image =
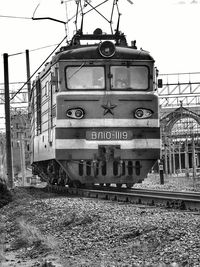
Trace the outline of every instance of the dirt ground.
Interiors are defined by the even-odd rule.
[[[200,266],[200,214],[192,212],[186,212],[132,204],[94,199],[69,197],[65,197],[33,188],[15,188],[12,193],[13,201],[0,209],[0,267],[7,267],[77,267],[128,267],[157,266],[161,267],[172,266],[176,267],[181,266],[195,267]],[[172,189],[177,190],[180,180],[174,179],[173,182],[168,181],[161,187],[157,181],[158,177],[149,177],[141,186],[150,188],[150,183],[154,189]],[[181,183],[181,190],[192,190],[189,183]]]

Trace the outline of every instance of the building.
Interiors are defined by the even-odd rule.
[[[15,179],[18,179],[19,174],[21,173],[21,177],[26,176],[26,172],[27,168],[30,168],[30,158],[31,154],[30,147],[30,123],[28,115],[28,113],[21,111],[16,111],[11,113],[11,143],[12,147],[13,171],[13,175]],[[0,174],[5,180],[6,178],[6,158],[5,133],[1,133],[0,138],[0,148],[1,152],[0,163]]]

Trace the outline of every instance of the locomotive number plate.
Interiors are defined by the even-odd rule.
[[[104,131],[87,131],[86,134],[86,139],[89,140],[131,140],[132,138],[132,132],[130,131],[120,131],[110,130],[112,131],[106,130],[102,130]]]

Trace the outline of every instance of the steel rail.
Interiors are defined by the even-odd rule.
[[[99,189],[95,188],[89,189],[91,188],[77,188],[65,187],[54,185],[55,186],[50,186],[45,189],[53,192],[60,193],[68,196],[72,196],[77,195],[82,197],[93,198],[97,198],[106,200],[110,200],[130,203],[137,204],[141,204],[154,206],[158,206],[166,208],[171,208],[183,210],[196,211],[200,212],[200,193],[194,192],[180,192],[155,190],[137,189],[126,189],[124,188],[121,190],[114,188],[104,188],[106,189],[101,188]]]

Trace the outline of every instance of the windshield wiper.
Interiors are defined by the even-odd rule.
[[[68,77],[68,81],[69,80],[77,73],[78,73],[85,64],[85,62],[83,62],[81,66],[80,66],[72,73],[70,77]]]

